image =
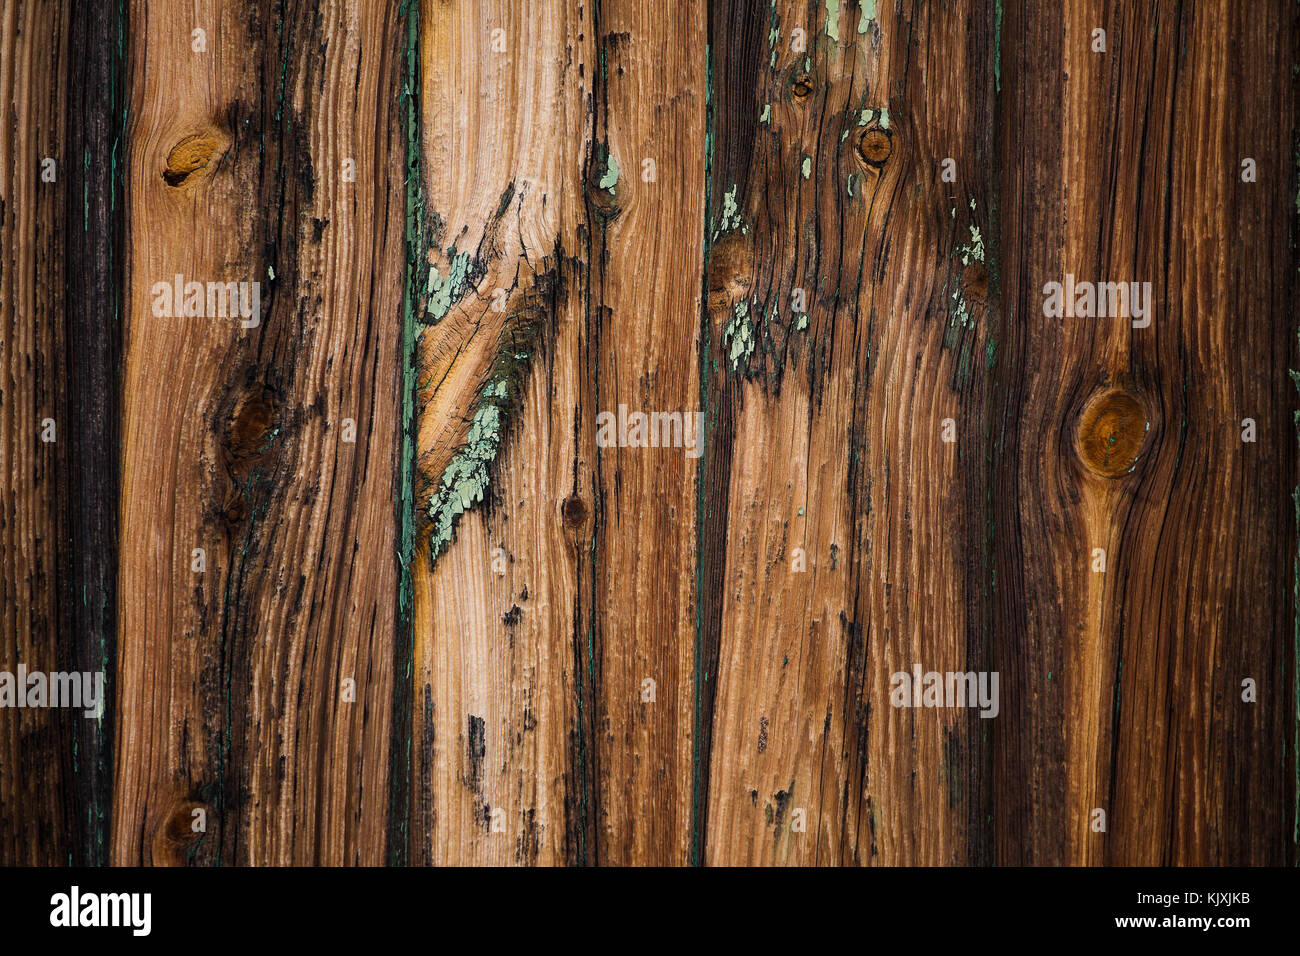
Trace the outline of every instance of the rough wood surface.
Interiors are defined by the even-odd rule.
[[[0,708],[0,863],[678,865],[1296,864],[1298,856],[1297,672],[1300,668],[1297,279],[1300,5],[1280,0],[1252,4],[881,0],[535,0],[115,2],[0,0],[0,669],[105,671],[106,713]],[[260,283],[257,321],[156,309],[177,274],[183,282]],[[1101,315],[1052,310],[1051,283],[1150,283],[1144,314]],[[998,677],[995,706],[900,706],[915,671]]]
[[[720,532],[705,540],[719,589],[717,687],[708,760],[707,861],[719,863],[966,863],[978,859],[968,821],[979,816],[980,728],[968,713],[888,707],[889,677],[894,672],[987,670],[983,572],[987,478],[983,457],[991,328],[983,251],[975,237],[988,231],[986,92],[975,74],[986,59],[992,20],[971,10],[934,7],[816,10],[790,3],[755,12],[747,4],[714,4],[716,142],[711,185],[713,238],[709,270],[710,366],[719,421],[702,498],[716,503]],[[955,185],[939,182],[938,165],[948,155],[964,173]],[[737,323],[753,329],[748,350],[729,347]],[[942,442],[943,419],[954,418],[956,443]]]
[[[1280,864],[1295,857],[1294,755],[1296,636],[1294,596],[1296,455],[1289,370],[1298,366],[1289,295],[1294,287],[1296,10],[1280,3],[1250,6],[1078,3],[1055,15],[1009,6],[1004,21],[998,147],[1001,270],[1005,320],[995,379],[994,509],[996,662],[1006,676],[1007,705],[995,735],[996,859],[1007,863]],[[1113,319],[1043,320],[1043,277],[1151,281],[1154,313],[1148,329]],[[1241,162],[1249,156],[1258,163],[1258,183],[1242,183]],[[1098,432],[1123,455],[1101,456],[1088,437]],[[1094,808],[1108,813],[1106,834],[1089,829]],[[1092,53],[1093,29],[1107,31],[1107,53]],[[1258,423],[1255,444],[1241,441],[1245,417]],[[1259,686],[1256,704],[1241,700],[1246,677]],[[1106,573],[1093,573],[1094,548],[1106,549]]]
[[[0,107],[6,120],[0,126],[0,354],[0,479],[3,483],[3,507],[0,511],[0,585],[3,591],[0,667],[13,672],[21,662],[33,670],[58,670],[64,616],[67,516],[62,499],[67,490],[65,364],[67,330],[62,319],[66,239],[60,225],[64,184],[42,181],[43,160],[49,156],[66,173],[62,117],[66,109],[65,61],[68,51],[68,12],[64,4],[6,3],[0,9]],[[69,754],[74,718],[61,710],[0,710],[0,862],[29,864],[62,862],[71,849],[70,822],[60,791],[72,785]],[[46,420],[55,421],[54,442],[43,441]]]
[[[228,6],[150,2],[131,7],[127,242],[130,250],[123,395],[122,522],[113,861],[117,863],[378,863],[386,845],[397,579],[397,458],[400,406],[401,175],[396,12],[344,3]],[[155,316],[153,286],[178,274],[198,282],[261,282],[261,320]],[[206,550],[206,571],[192,571],[194,548]],[[195,809],[207,811],[207,832],[192,830]],[[195,52],[193,30],[206,31],[206,52]],[[345,699],[344,680],[355,680],[355,700]],[[347,442],[345,419],[355,421],[355,443]]]

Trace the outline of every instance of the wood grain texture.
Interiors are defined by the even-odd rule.
[[[514,3],[420,3],[418,18],[419,175],[426,186],[428,243],[417,256],[412,320],[418,324],[418,534],[414,556],[415,638],[412,859],[423,864],[579,863],[591,851],[582,813],[588,798],[580,717],[591,566],[589,538],[572,516],[591,507],[590,398],[584,390],[581,347],[587,306],[587,216],[582,193],[582,168],[590,147],[593,50],[590,19],[565,2],[541,3],[524,11]],[[440,536],[451,512],[429,513],[453,462],[483,446],[497,453],[483,502],[455,512],[454,541]],[[501,416],[496,440],[469,435],[481,408]],[[439,298],[430,284],[451,280],[456,262],[467,263],[464,283]]]
[[[115,863],[376,863],[384,859],[397,583],[396,495],[401,343],[400,311],[401,227],[397,13],[384,8],[344,3],[228,6],[154,3],[133,5],[130,66],[131,145],[126,187],[131,255],[125,364],[117,763],[112,856]],[[247,328],[232,318],[157,317],[153,285],[177,274],[194,281],[261,282],[261,322]],[[192,832],[193,810],[208,812],[207,833]],[[206,572],[192,571],[194,548],[206,550]],[[206,51],[195,52],[193,30],[206,31]],[[347,679],[355,681],[355,700],[344,699]]]
[[[62,117],[67,97],[68,11],[65,4],[5,3],[0,10],[0,108],[5,118],[0,125],[0,366],[0,477],[5,491],[0,517],[0,585],[3,591],[0,667],[12,673],[20,663],[37,671],[59,670],[61,638],[67,636],[64,614],[67,515],[62,498],[67,489],[67,410],[65,394],[67,330],[62,317],[66,241],[61,228],[63,185],[42,181],[42,161],[48,156],[66,171]],[[0,863],[61,863],[72,847],[68,816],[59,789],[72,786],[70,752],[73,718],[61,710],[0,710]],[[47,419],[64,428],[64,443],[43,441]]]
[[[12,673],[22,663],[31,671],[101,673],[111,694],[116,622],[114,564],[116,549],[120,232],[121,73],[120,46],[125,10],[113,3],[98,11],[62,3],[8,3],[0,14],[5,67],[0,79],[6,120],[0,133],[0,302],[4,379],[0,384],[0,471],[5,477],[1,565],[4,596],[1,668]],[[87,719],[81,710],[0,710],[0,820],[0,861],[51,864],[106,862],[113,712]]]
[[[1292,139],[1295,125],[1296,11],[1278,4],[1241,8],[1194,5],[1077,3],[1050,17],[1028,7],[1006,7],[998,138],[1005,330],[997,372],[995,497],[997,663],[1006,675],[1008,706],[996,737],[997,860],[1007,863],[1280,864],[1293,859],[1294,758],[1283,742],[1295,734],[1295,606],[1284,568],[1295,568],[1288,490],[1297,486],[1288,371],[1297,360],[1287,295],[1295,283]],[[1044,320],[1042,284],[1068,273],[1087,280],[1150,281],[1154,296],[1152,325],[1141,329],[1119,319]],[[1106,434],[1130,446],[1131,465],[1113,473],[1088,450],[1085,433],[1101,402],[1135,405]],[[1242,183],[1241,160],[1259,163],[1259,182]],[[1094,807],[1109,815],[1105,834],[1089,827]],[[1242,702],[1244,678],[1257,681],[1258,702]],[[1093,573],[1093,548],[1106,550],[1106,573]],[[1257,442],[1242,442],[1244,418],[1257,422]],[[1107,32],[1107,53],[1093,53],[1094,29]]]
[[[686,863],[689,851],[693,705],[695,493],[692,463],[678,450],[643,451],[596,447],[597,413],[619,409],[696,411],[698,384],[694,361],[701,270],[702,206],[703,62],[691,54],[705,36],[699,8],[661,17],[648,4],[542,5],[522,16],[509,5],[423,4],[420,9],[423,174],[429,179],[430,275],[419,290],[419,504],[426,529],[416,548],[416,787],[413,826],[433,862]],[[488,460],[474,490],[448,498],[480,451]],[[486,411],[501,436],[486,439]],[[642,176],[645,158],[655,162],[654,180]]]
[[[983,670],[989,634],[983,609],[987,480],[983,454],[990,328],[986,265],[973,237],[988,230],[988,95],[976,80],[992,46],[990,12],[907,4],[829,10],[779,2],[769,11],[723,2],[714,5],[716,148],[711,189],[714,224],[709,273],[711,366],[720,427],[703,496],[719,503],[719,532],[703,542],[719,598],[717,686],[710,750],[707,861],[715,863],[966,863],[980,859],[971,828],[980,826],[982,722],[966,711],[902,710],[888,706],[889,678],[894,672]],[[963,174],[956,185],[939,182],[939,163],[951,156]],[[753,329],[748,351],[730,346],[740,324]],[[956,443],[941,441],[945,418],[954,419]]]
[[[1300,289],[1300,4],[1075,0],[1050,8],[1023,0],[535,0],[239,0],[235,3],[0,1],[0,668],[105,671],[106,713],[0,708],[0,863],[195,865],[1295,865],[1300,851],[1297,674],[1300,670],[1300,341],[1291,305]],[[897,674],[998,675],[996,716],[976,706],[899,706]],[[257,321],[158,308],[174,279],[260,285]],[[1057,314],[1047,300],[1052,283],[1150,283],[1144,316]],[[626,426],[635,413],[686,416],[678,439],[642,446]]]

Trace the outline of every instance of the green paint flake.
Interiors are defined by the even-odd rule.
[[[428,297],[425,320],[432,325],[441,321],[455,304],[467,293],[469,286],[467,279],[472,261],[469,253],[460,253],[452,256],[448,274],[444,277],[435,266],[430,266],[427,279],[425,292]]]
[[[770,103],[765,104],[762,112],[760,115],[759,122],[765,124],[770,124],[771,120],[771,107]]]
[[[858,29],[858,33],[863,34],[867,32],[869,22],[875,20],[877,15],[877,4],[876,0],[862,0],[861,7],[861,15],[859,19]]]
[[[736,198],[737,186],[733,185],[724,195],[723,202],[722,216],[718,226],[714,233],[714,239],[737,229],[746,230],[743,219],[740,213]]]
[[[606,171],[598,183],[599,188],[606,189],[611,195],[615,193],[615,189],[619,176],[619,165],[611,153],[607,157],[607,162]]]
[[[839,0],[825,0],[826,14],[826,32],[831,39],[839,41],[839,34],[840,4]]]
[[[875,114],[875,109],[864,109],[859,112],[858,126],[863,127],[868,126]]]
[[[440,483],[430,499],[428,510],[432,523],[430,547],[433,560],[441,555],[451,542],[453,530],[461,515],[483,500],[489,483],[491,467],[501,448],[509,390],[506,378],[498,378],[483,387],[464,445],[444,470]]]
[[[812,161],[810,157],[805,156],[801,165],[801,172],[804,179],[808,179],[810,177],[812,166]]]
[[[889,111],[887,107],[880,109],[879,123],[882,129],[888,130],[890,123]]]
[[[807,314],[798,314],[796,324],[796,329],[801,331],[806,329],[808,325],[808,318]]]
[[[750,301],[741,299],[734,307],[732,316],[723,331],[723,341],[728,350],[728,358],[734,371],[743,365],[747,365],[755,344],[755,329],[750,313]]]
[[[974,225],[969,225],[970,241],[958,249],[956,254],[961,260],[963,266],[968,266],[973,262],[985,263],[985,249],[980,229]],[[952,328],[964,328],[970,326],[973,322],[969,307],[962,293],[960,282],[951,294],[953,310]],[[988,357],[988,363],[992,364],[992,353]],[[975,204],[972,199],[970,204],[973,211]]]
[[[960,248],[958,253],[961,257],[964,266],[969,265],[971,261],[984,262],[985,258],[984,246],[979,228],[971,224],[969,228],[971,236],[970,243]]]

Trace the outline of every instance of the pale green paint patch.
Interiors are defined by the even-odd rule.
[[[839,0],[825,0],[826,14],[826,32],[832,39],[838,41],[839,37],[840,4]]]
[[[734,307],[732,316],[724,329],[723,337],[724,343],[728,348],[728,357],[733,369],[737,370],[743,365],[747,365],[754,348],[754,327],[750,314],[750,301],[741,299]]]
[[[801,165],[801,172],[804,179],[808,179],[810,176],[812,168],[812,161],[810,157],[805,156]]]
[[[770,103],[765,104],[759,119],[760,123],[766,124],[770,125],[771,119],[771,107]]]
[[[470,254],[460,253],[452,257],[448,274],[443,278],[436,266],[430,266],[425,290],[428,297],[428,302],[425,315],[425,322],[438,323],[450,311],[451,307],[465,295],[469,286],[467,279],[471,263]]]
[[[889,111],[887,107],[880,109],[880,114],[879,121],[881,128],[888,130],[890,123]]]
[[[972,224],[968,226],[970,234],[970,241],[959,248],[956,255],[960,257],[963,266],[968,266],[973,262],[985,263],[985,249],[980,229]],[[969,327],[973,322],[969,306],[962,293],[959,281],[957,287],[950,293],[953,306],[951,327]],[[970,206],[974,211],[975,203],[972,198]]]
[[[985,262],[984,246],[979,228],[971,224],[969,228],[971,236],[970,242],[959,250],[963,265],[969,265],[971,261]]]
[[[485,387],[471,423],[465,445],[444,470],[439,486],[430,499],[429,514],[432,520],[431,545],[432,557],[436,559],[450,543],[454,527],[463,513],[482,500],[488,486],[491,466],[501,447],[503,418],[502,406],[507,396],[507,382],[503,378]]]
[[[808,318],[807,314],[799,314],[797,317],[796,326],[796,330],[802,331],[806,329],[808,325]]]
[[[714,234],[715,238],[739,228],[743,231],[747,231],[736,200],[737,187],[733,184],[724,195],[721,219],[717,229]]]
[[[869,22],[876,19],[877,11],[877,5],[876,0],[862,0],[861,9],[861,13],[858,24],[857,32],[864,35],[867,31]]]
[[[868,126],[875,114],[875,109],[864,109],[859,112],[858,126],[861,127]]]
[[[611,195],[615,193],[615,189],[619,176],[619,165],[611,153],[607,158],[607,164],[606,171],[598,183],[599,188],[606,189]]]

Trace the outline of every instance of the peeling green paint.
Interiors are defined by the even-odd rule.
[[[471,260],[469,253],[460,253],[452,256],[447,277],[442,276],[436,266],[429,266],[425,292],[428,298],[424,321],[430,324],[435,324],[441,321],[455,304],[469,291],[470,284],[467,280],[470,272]]]
[[[501,449],[510,411],[520,399],[533,354],[532,343],[539,334],[538,320],[525,313],[522,319],[518,313],[510,317],[510,334],[503,337],[504,345],[497,353],[489,378],[480,390],[465,442],[443,471],[440,482],[429,498],[428,513],[432,523],[430,545],[431,560],[436,560],[450,543],[455,526],[462,514],[484,500],[489,484],[492,467]]]
[[[734,305],[733,314],[723,331],[723,343],[728,349],[728,358],[734,371],[740,369],[743,365],[747,365],[755,344],[755,329],[750,312],[751,302],[743,299]]]
[[[724,195],[722,215],[718,226],[713,235],[713,239],[737,229],[747,231],[736,200],[737,185],[732,185]]]
[[[805,156],[801,165],[801,171],[803,179],[807,179],[810,177],[812,166],[812,161],[810,157]]]
[[[971,236],[970,243],[960,248],[958,253],[961,257],[963,265],[969,265],[971,261],[984,262],[985,258],[984,244],[978,227],[970,224],[969,229]]]
[[[765,104],[762,112],[760,115],[759,122],[763,124],[770,124],[771,120],[771,103]]]
[[[880,108],[879,117],[879,122],[882,129],[888,130],[890,126],[890,119],[888,107]]]
[[[963,266],[968,266],[973,262],[985,263],[985,248],[980,229],[973,224],[969,224],[970,241],[957,249],[956,254],[960,259]],[[960,279],[950,295],[953,307],[951,329],[969,327],[973,322],[969,307],[961,290]],[[975,200],[970,201],[971,210],[975,210]]]
[[[826,16],[826,31],[828,36],[835,41],[839,40],[839,32],[840,4],[839,0],[825,0]]]
[[[599,188],[606,189],[612,196],[615,192],[615,188],[617,184],[619,176],[619,166],[612,153],[607,155],[606,171],[598,183]]]
[[[801,331],[806,329],[808,325],[808,318],[807,314],[801,314],[803,313],[797,315],[796,325],[796,329]]]

